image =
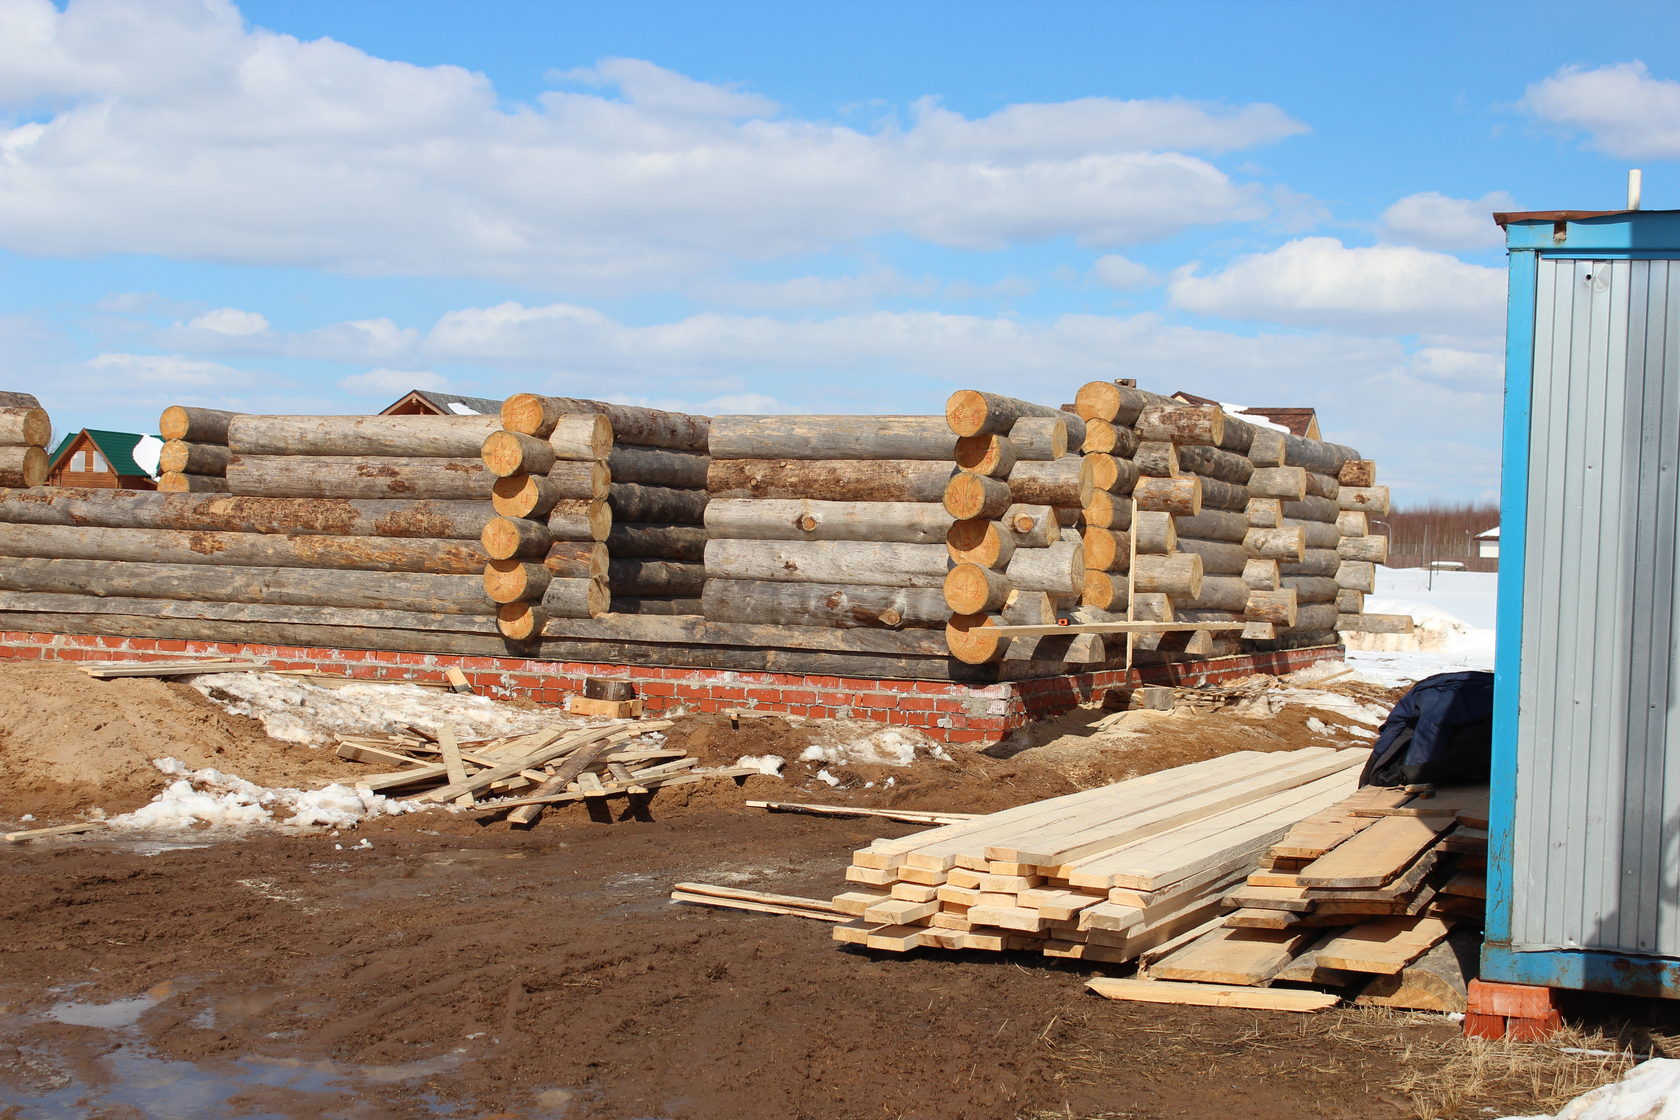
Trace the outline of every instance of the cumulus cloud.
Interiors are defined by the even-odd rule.
[[[189,328],[230,336],[246,336],[266,333],[269,328],[269,323],[265,316],[259,313],[230,308],[220,308],[195,317],[187,324]]]
[[[1680,158],[1680,81],[1653,77],[1643,61],[1628,61],[1595,68],[1567,66],[1528,87],[1518,106],[1537,118],[1570,131],[1586,133],[1589,146],[1618,157],[1671,159]]]
[[[0,246],[39,256],[134,252],[222,262],[332,268],[358,274],[473,274],[560,286],[678,286],[727,258],[770,259],[879,235],[902,235],[975,251],[1064,237],[1101,249],[1166,238],[1190,227],[1263,217],[1269,206],[1263,186],[1234,180],[1203,156],[1276,141],[1304,129],[1275,106],[1095,98],[1012,106],[972,119],[924,100],[906,123],[863,130],[781,115],[759,94],[677,73],[640,59],[606,59],[525,105],[504,106],[486,77],[452,66],[423,67],[379,58],[330,39],[306,41],[247,25],[227,0],[73,0],[61,11],[49,0],[7,0],[7,33],[0,36],[0,106],[22,123],[0,126]]]
[[[216,362],[186,358],[182,356],[127,353],[102,353],[88,360],[85,367],[108,384],[117,385],[129,383],[191,387],[214,387],[248,385],[256,381],[256,375]]]
[[[731,280],[706,282],[695,286],[690,294],[711,304],[734,307],[779,308],[821,307],[836,308],[866,305],[879,298],[890,296],[931,294],[935,286],[925,282],[912,283],[893,269],[880,269],[867,273],[839,276],[804,276],[772,281]]]
[[[338,383],[339,387],[352,395],[366,397],[393,398],[417,389],[440,391],[447,389],[447,379],[436,372],[379,368],[342,378]]]
[[[1108,254],[1098,258],[1093,264],[1092,275],[1102,285],[1122,291],[1134,291],[1147,287],[1156,282],[1157,278],[1146,266],[1117,254]]]
[[[1473,265],[1448,255],[1403,246],[1348,247],[1336,238],[1315,237],[1293,240],[1272,251],[1241,257],[1221,271],[1203,276],[1193,265],[1179,271],[1169,283],[1169,299],[1173,307],[1227,318],[1257,320],[1311,327],[1330,327],[1375,333],[1491,335],[1502,331],[1504,319],[1505,272],[1500,269]]]
[[[1435,250],[1450,251],[1501,247],[1505,236],[1491,218],[1492,213],[1514,211],[1517,205],[1511,195],[1503,191],[1490,192],[1476,199],[1455,198],[1431,191],[1409,195],[1390,205],[1379,218],[1380,233],[1387,240]]]

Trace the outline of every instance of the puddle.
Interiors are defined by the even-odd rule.
[[[146,995],[99,1004],[64,1001],[55,1004],[44,1013],[46,1018],[69,1025],[113,1029],[133,1026],[144,1012],[158,1003],[160,999]]]

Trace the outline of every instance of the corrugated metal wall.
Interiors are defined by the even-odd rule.
[[[1676,680],[1675,642],[1680,638],[1676,569],[1680,479],[1680,261],[1542,259],[1539,264],[1534,357],[1519,751],[1513,869],[1512,947],[1580,947],[1680,957],[1680,681]]]

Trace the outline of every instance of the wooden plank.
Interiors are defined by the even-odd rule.
[[[1150,975],[1164,979],[1251,986],[1265,983],[1287,965],[1309,936],[1296,932],[1221,927],[1154,964]]]
[[[797,907],[756,902],[751,900],[715,897],[674,890],[671,895],[672,901],[721,908],[804,918],[835,923],[847,921],[847,916],[831,910],[813,910]]]
[[[588,728],[566,735],[566,728],[553,728],[529,737],[524,746],[526,753],[501,765],[427,793],[422,799],[434,803],[448,802],[464,793],[473,793],[528,768],[538,767],[578,748],[616,734],[624,737],[643,733],[641,729],[628,733],[610,725],[602,727]]]
[[[133,677],[153,677],[253,671],[261,671],[269,668],[266,662],[223,660],[99,664],[85,663],[77,666],[86,674],[97,679]]]
[[[746,801],[745,806],[751,808],[762,808],[772,812],[787,812],[826,816],[871,816],[913,823],[923,823],[939,825],[957,823],[975,819],[976,814],[970,814],[912,810],[869,808],[864,807],[772,801]]]
[[[1354,927],[1319,949],[1318,954],[1320,966],[1354,972],[1385,974],[1397,973],[1448,935],[1452,925],[1443,919],[1424,917],[1396,917],[1376,920]]]
[[[1154,980],[1096,978],[1088,981],[1087,988],[1109,999],[1165,1004],[1269,1010],[1308,1013],[1330,1008],[1340,1002],[1339,997],[1328,993],[1259,988],[1203,983],[1182,983]]]
[[[457,667],[451,666],[446,669],[446,676],[450,689],[457,693],[469,694],[473,692],[472,686],[461,669]]]
[[[1372,824],[1383,808],[1402,805],[1411,799],[1411,795],[1401,790],[1382,787],[1366,787],[1351,795],[1341,803],[1304,820],[1272,848],[1275,857],[1313,859],[1319,857]],[[1377,810],[1366,815],[1366,810]]]
[[[1394,878],[1455,822],[1449,817],[1384,817],[1308,865],[1300,874],[1300,881],[1308,887],[1378,887]]]
[[[5,833],[3,838],[6,843],[15,843],[50,837],[76,834],[106,828],[107,822],[102,821],[88,821]]]
[[[680,882],[673,885],[673,892],[721,899],[747,901],[818,911],[834,911],[835,907],[830,900],[758,891],[730,886],[692,882]]]
[[[446,723],[439,728],[438,745],[445,769],[446,780],[449,784],[462,783],[467,780],[467,771],[461,755],[454,726]],[[466,792],[456,797],[453,804],[464,807],[472,805],[474,801],[474,793]]]
[[[1165,633],[1174,632],[1241,631],[1247,624],[1242,622],[1153,622],[1116,621],[1112,622],[1020,625],[1001,625],[994,628],[998,634],[1013,637],[1035,637],[1084,634]]]

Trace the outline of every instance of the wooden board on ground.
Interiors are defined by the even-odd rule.
[[[1481,938],[1469,929],[1455,929],[1451,934],[1397,974],[1378,975],[1370,981],[1355,1000],[1356,1004],[1442,1012],[1462,1012],[1466,1010],[1468,980],[1477,976]]]
[[[1337,996],[1327,993],[1202,983],[1185,983],[1155,980],[1097,978],[1088,982],[1087,988],[1109,999],[1167,1004],[1284,1011],[1305,1013],[1324,1010],[1340,1002]]]
[[[1353,972],[1384,974],[1395,974],[1446,937],[1451,927],[1445,920],[1426,917],[1391,917],[1359,924],[1318,948],[1319,966]]]
[[[638,718],[643,714],[643,702],[640,698],[620,701],[594,699],[578,694],[571,694],[566,697],[565,710],[570,713],[590,717],[603,717],[615,719]]]
[[[1152,965],[1150,975],[1161,979],[1250,986],[1263,984],[1289,963],[1310,935],[1296,932],[1221,927]]]
[[[922,823],[938,825],[957,823],[973,819],[975,815],[970,814],[912,810],[871,808],[854,806],[815,804],[775,801],[746,801],[745,806],[749,808],[762,808],[772,812],[786,812],[825,816],[872,816],[912,823]]]
[[[267,670],[267,662],[223,660],[197,661],[113,663],[108,664],[86,663],[79,666],[87,675],[99,679],[130,677],[153,677]]]

